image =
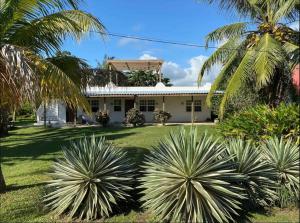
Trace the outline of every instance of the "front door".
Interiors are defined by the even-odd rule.
[[[126,99],[125,102],[125,112],[124,116],[126,116],[126,114],[130,109],[134,108],[134,100],[132,99]]]
[[[74,109],[69,106],[67,106],[66,109],[66,122],[74,122],[75,117],[75,113]]]

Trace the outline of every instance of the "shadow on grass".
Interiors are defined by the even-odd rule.
[[[1,147],[1,154],[2,162],[9,165],[13,165],[15,160],[26,160],[30,159],[53,160],[53,158],[43,157],[39,157],[45,155],[57,153],[61,150],[63,146],[67,146],[70,140],[77,140],[85,136],[90,137],[93,133],[97,136],[105,136],[109,140],[113,140],[118,139],[129,136],[135,134],[134,132],[117,133],[120,131],[125,129],[122,128],[98,128],[92,127],[88,128],[73,128],[51,129],[41,129],[37,132],[35,127],[32,132],[24,133],[12,132],[11,137],[4,138]]]
[[[6,191],[7,192],[15,191],[17,190],[26,189],[38,186],[43,186],[47,184],[44,182],[40,182],[42,183],[38,183],[26,185],[20,185],[12,184],[7,186]]]

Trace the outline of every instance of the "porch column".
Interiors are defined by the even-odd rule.
[[[163,96],[162,101],[163,99],[162,110],[165,111],[165,96]]]
[[[98,112],[102,111],[101,110],[101,106],[100,108],[101,102],[101,98],[99,98],[98,100],[98,104],[99,108],[98,106]]]
[[[195,97],[191,96],[191,120],[192,126],[194,123],[194,98]]]
[[[134,108],[137,109],[137,95],[134,95]]]
[[[107,110],[106,97],[104,97],[104,102],[103,107],[105,113]]]

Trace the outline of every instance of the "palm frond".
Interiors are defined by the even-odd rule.
[[[291,19],[295,19],[298,17],[293,18],[295,13],[295,9],[296,5],[300,1],[296,0],[283,0],[285,1],[279,0],[278,3],[281,3],[279,9],[274,13],[273,22],[275,22],[276,23],[285,18],[292,17]],[[299,20],[299,17],[298,18]]]
[[[236,38],[232,38],[227,41],[221,46],[206,60],[202,66],[198,76],[198,84],[200,84],[205,73],[205,72],[209,72],[209,71],[213,65],[217,63],[221,63],[221,64],[231,55],[233,51],[232,49],[235,49],[237,46],[237,40]]]
[[[268,33],[266,33],[260,40],[256,49],[257,49],[257,56],[254,63],[254,67],[256,74],[256,82],[258,87],[260,87],[264,86],[269,83],[270,80],[274,73],[276,67],[281,67],[284,62],[285,58],[284,51],[281,46],[279,42],[278,42]]]
[[[41,17],[34,20],[25,22],[23,21],[17,23],[12,27],[10,28],[9,41],[16,45],[20,45],[30,47],[34,47],[45,52],[50,52],[59,50],[62,43],[66,36],[74,37],[78,40],[87,32],[92,31],[98,32],[101,36],[105,35],[105,29],[101,22],[96,18],[89,14],[79,10],[65,10]]]
[[[27,50],[26,55],[28,57],[36,71],[39,75],[39,90],[38,90],[40,97],[44,100],[48,101],[52,99],[57,100],[55,99],[60,99],[74,107],[80,107],[84,109],[87,113],[91,113],[90,107],[86,99],[80,90],[72,80],[60,69],[52,63],[28,51]]]
[[[239,58],[240,54],[236,51],[235,50],[229,59],[223,67],[221,71],[216,78],[211,86],[209,93],[207,95],[206,99],[206,103],[208,107],[211,107],[211,100],[213,96],[218,89],[220,85],[225,79],[229,77],[233,70],[236,65],[236,61],[240,59]]]
[[[247,28],[248,23],[244,22],[237,22],[239,23],[235,23],[228,25],[223,26],[208,34],[205,39],[206,45],[210,44],[208,43],[213,43],[227,39],[236,38],[242,36],[245,32]]]
[[[252,66],[254,58],[254,56],[256,53],[253,49],[249,49],[244,56],[239,65],[233,74],[228,83],[224,94],[220,105],[220,117],[222,118],[224,114],[225,106],[227,102],[227,100],[231,98],[234,94],[236,94],[238,89],[241,87],[243,82],[252,75]]]
[[[92,74],[90,66],[87,64],[85,60],[72,55],[68,52],[57,52],[55,56],[45,59],[47,60],[56,66],[61,70],[75,83],[77,87],[83,90],[86,88],[88,81]]]

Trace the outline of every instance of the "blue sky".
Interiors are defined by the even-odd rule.
[[[96,0],[88,0],[82,5],[82,9],[92,14],[101,20],[109,32],[162,39],[167,40],[200,44],[204,44],[204,39],[206,34],[223,25],[233,22],[240,21],[237,17],[221,10],[216,6],[194,0]],[[96,35],[85,38],[79,42],[69,39],[64,44],[63,49],[70,51],[75,55],[87,60],[90,65],[95,66],[97,60],[101,62],[105,54],[121,59],[158,58],[163,59],[165,62],[163,69],[163,73],[171,79],[175,85],[195,85],[197,73],[205,59],[210,55],[212,51],[208,51],[202,48],[196,48],[146,42],[121,38],[109,37],[104,41]],[[204,84],[209,83],[214,79],[219,68],[217,65],[209,74],[206,78]]]

